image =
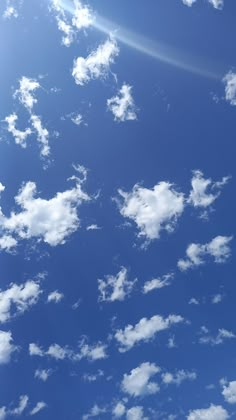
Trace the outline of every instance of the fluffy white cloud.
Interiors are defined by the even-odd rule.
[[[222,394],[224,397],[225,401],[229,403],[230,404],[235,404],[236,402],[236,381],[231,381],[223,385],[223,389]]]
[[[140,406],[136,406],[129,409],[126,414],[126,419],[129,420],[148,420],[148,418],[146,417],[144,417],[143,407]]]
[[[57,23],[58,29],[63,33],[62,42],[63,46],[69,47],[76,38],[77,31],[90,27],[94,21],[94,17],[91,9],[87,5],[83,5],[80,0],[74,0],[72,18],[68,20],[68,15],[66,15],[62,6],[60,0],[51,0],[51,8],[55,15]]]
[[[212,301],[211,299],[212,304],[217,304],[221,302],[222,302],[224,296],[223,295],[219,293],[220,294],[217,294],[213,296],[212,297]]]
[[[135,120],[137,119],[136,110],[135,104],[132,95],[132,87],[127,84],[123,84],[117,95],[107,100],[107,104],[108,108],[113,114],[116,121],[121,121],[123,122],[129,120]]]
[[[122,390],[132,396],[142,396],[150,394],[154,394],[159,391],[159,387],[157,383],[149,380],[160,371],[160,368],[153,363],[145,362],[141,364],[136,368],[131,370],[130,374],[125,374],[123,378],[122,385]]]
[[[45,402],[41,401],[39,402],[38,402],[34,408],[33,408],[29,414],[31,415],[31,416],[36,414],[47,407],[47,404]]]
[[[119,50],[115,40],[113,39],[109,39],[103,44],[99,45],[98,49],[93,51],[85,58],[79,57],[75,60],[72,72],[72,76],[74,77],[76,84],[83,86],[87,83],[92,79],[96,79],[105,77],[109,70],[111,64],[113,64],[115,58],[118,54]]]
[[[11,317],[24,312],[29,309],[32,305],[36,304],[41,293],[40,285],[35,281],[28,281],[24,284],[19,285],[12,283],[9,288],[3,291],[0,290],[0,323],[8,321]],[[14,308],[14,312],[12,312],[12,308]]]
[[[89,413],[85,415],[83,415],[82,420],[87,420],[91,418],[92,417],[96,417],[101,415],[107,413],[107,408],[105,407],[99,407],[96,403],[91,409]]]
[[[164,287],[170,286],[171,282],[170,280],[173,279],[173,274],[170,273],[170,274],[165,275],[161,278],[155,278],[149,281],[145,282],[144,286],[143,287],[143,293],[146,294],[156,289],[160,289]]]
[[[211,205],[217,198],[220,194],[222,188],[228,181],[230,177],[223,177],[221,181],[213,182],[210,178],[206,179],[200,170],[193,171],[193,176],[191,181],[192,189],[189,196],[189,202],[195,207],[201,207],[205,208]]]
[[[37,135],[37,141],[40,143],[41,147],[41,152],[40,152],[43,157],[49,156],[50,152],[49,141],[49,133],[47,129],[43,127],[42,122],[40,117],[36,115],[31,115],[31,117],[30,119],[32,123],[32,125]]]
[[[44,382],[46,382],[49,377],[52,373],[52,370],[50,369],[37,369],[35,372],[34,377],[43,381]]]
[[[225,330],[227,329],[222,328],[218,330],[218,334],[215,336],[210,335],[208,330],[207,328],[203,326],[201,329],[201,336],[199,340],[199,343],[202,344],[209,344],[213,346],[217,345],[222,344],[225,340],[230,339],[236,338],[236,335],[231,331]]]
[[[26,141],[29,136],[32,132],[33,131],[29,128],[27,128],[23,131],[16,128],[16,124],[18,119],[18,116],[14,113],[6,117],[4,121],[6,122],[8,126],[7,127],[8,132],[11,133],[15,140],[15,143],[20,145],[24,148],[25,148],[27,144]]]
[[[176,191],[170,183],[166,182],[160,182],[159,184],[155,185],[153,189],[148,189],[136,184],[130,193],[127,193],[121,190],[117,190],[123,199],[123,201],[120,205],[120,212],[122,216],[131,219],[136,223],[139,230],[140,231],[139,236],[143,236],[148,240],[158,239],[162,230],[166,230],[168,232],[172,232],[174,229],[177,221],[183,212],[184,208],[184,198],[183,194]]]
[[[55,291],[51,292],[48,296],[47,300],[48,302],[52,302],[59,303],[64,297],[63,293],[61,293],[57,291]]]
[[[78,350],[74,350],[66,346],[63,347],[57,344],[53,344],[49,346],[48,350],[44,350],[35,343],[29,343],[29,354],[32,356],[36,356],[43,357],[48,356],[56,360],[61,360],[68,359],[72,361],[79,361],[84,358],[85,358],[91,361],[94,361],[102,359],[107,358],[107,354],[106,351],[107,347],[104,343],[99,342],[93,345],[90,345],[85,342],[83,339],[80,343]]]
[[[17,241],[10,235],[2,235],[4,236],[0,237],[0,249],[10,253],[17,245]]]
[[[159,315],[155,315],[149,319],[143,318],[134,326],[130,325],[126,326],[124,330],[119,330],[115,333],[115,337],[119,344],[120,345],[119,350],[121,352],[125,352],[129,350],[136,344],[142,341],[146,342],[150,340],[159,332],[165,330],[169,328],[173,325],[183,322],[185,320],[179,315],[169,315],[166,319]]]
[[[223,8],[224,4],[224,0],[208,0],[209,4],[210,4],[216,9],[222,10],[221,9]],[[196,0],[182,0],[183,4],[184,4],[190,7],[195,3],[198,1]]]
[[[225,76],[223,80],[223,81],[225,84],[225,98],[231,105],[236,106],[236,73],[234,73],[231,71],[229,71]]]
[[[210,407],[205,409],[197,409],[190,412],[187,418],[187,420],[225,420],[229,418],[229,416],[227,412],[222,406],[218,405],[219,406],[214,405],[210,405]]]
[[[169,372],[166,372],[162,374],[162,380],[165,385],[167,385],[174,384],[178,386],[183,382],[187,380],[189,380],[191,381],[196,379],[197,377],[196,373],[183,370],[180,370],[173,374]]]
[[[1,212],[0,216],[0,226],[5,235],[14,235],[16,240],[36,238],[40,241],[42,240],[49,245],[54,246],[65,243],[66,239],[79,228],[80,224],[79,218],[77,212],[77,208],[85,201],[91,200],[88,195],[82,191],[82,181],[77,178],[75,187],[63,192],[59,192],[52,198],[48,200],[36,197],[37,190],[35,182],[28,182],[24,184],[15,199],[16,203],[23,209],[19,213],[11,212],[10,218],[5,216]]]
[[[20,101],[25,108],[30,112],[32,111],[33,106],[37,103],[37,99],[35,98],[34,93],[36,90],[40,88],[40,86],[39,82],[35,79],[30,78],[23,76],[19,81],[20,87],[19,85],[19,89],[15,92],[15,96],[18,96]]]
[[[188,246],[186,252],[187,259],[180,259],[178,262],[178,267],[181,271],[185,271],[189,269],[203,264],[206,262],[205,260],[208,256],[213,257],[215,263],[225,263],[230,256],[231,252],[229,244],[232,240],[232,236],[228,237],[224,236],[216,236],[213,240],[206,244],[197,244],[193,243]]]
[[[22,0],[7,0],[6,3],[6,7],[3,14],[3,18],[5,19],[18,18],[19,16],[18,10],[18,6],[21,6],[22,2]]]
[[[12,353],[16,350],[16,346],[14,345],[13,344],[13,340],[12,335],[10,331],[4,331],[0,330],[0,365],[3,364],[10,362],[11,357]]]
[[[29,397],[26,395],[21,395],[19,401],[19,405],[14,409],[10,411],[10,414],[14,415],[19,416],[24,412],[27,406],[29,401]]]
[[[105,276],[105,280],[98,279],[98,287],[100,294],[99,301],[106,302],[122,301],[128,296],[129,296],[137,280],[138,279],[130,280],[128,278],[128,270],[123,266],[116,276],[109,275]]]
[[[118,402],[115,406],[112,412],[112,413],[115,418],[119,418],[123,416],[125,414],[126,410],[126,408],[124,404],[122,403],[124,402]]]

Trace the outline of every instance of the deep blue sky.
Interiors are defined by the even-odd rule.
[[[147,3],[131,0],[127,1],[91,0],[90,7],[100,16],[113,22],[114,27],[133,32],[130,36],[144,37],[158,53],[159,42],[170,59],[170,53],[179,59],[180,67],[170,65],[116,40],[120,51],[106,76],[92,80],[83,86],[76,85],[72,74],[73,62],[78,57],[85,57],[108,39],[109,35],[92,27],[78,32],[76,40],[68,47],[62,45],[54,11],[48,9],[50,1],[36,0],[13,1],[8,3],[4,0],[0,6],[0,49],[1,59],[0,82],[1,104],[0,181],[6,188],[1,194],[2,213],[9,218],[12,211],[21,212],[14,199],[23,184],[29,181],[36,182],[39,197],[48,200],[60,192],[73,188],[75,183],[66,179],[77,174],[71,164],[79,164],[88,169],[87,179],[81,188],[93,199],[77,207],[81,227],[66,237],[65,243],[54,246],[44,242],[42,237],[23,239],[14,231],[18,246],[8,252],[3,249],[0,254],[1,291],[9,289],[11,282],[20,285],[29,280],[39,281],[38,273],[46,273],[39,284],[42,292],[33,306],[1,323],[0,330],[11,331],[16,348],[8,362],[0,364],[0,407],[6,407],[6,418],[11,417],[21,395],[29,395],[28,407],[17,416],[25,419],[38,401],[44,401],[47,406],[35,416],[47,420],[80,420],[96,403],[103,411],[96,418],[111,419],[113,409],[118,401],[123,401],[127,411],[122,418],[133,419],[174,419],[186,419],[192,410],[209,408],[210,404],[224,407],[232,419],[236,418],[236,407],[224,397],[220,378],[226,378],[226,387],[236,380],[235,338],[225,339],[219,344],[199,343],[201,326],[208,328],[210,336],[215,337],[222,328],[235,335],[235,287],[234,238],[230,242],[231,255],[220,264],[208,255],[203,257],[205,263],[183,272],[177,268],[178,259],[184,258],[189,243],[206,244],[219,235],[229,237],[235,234],[235,117],[236,109],[225,97],[224,75],[236,68],[235,43],[236,29],[235,25],[236,1],[226,0],[223,10],[217,10],[206,1],[199,0],[189,8],[180,0],[151,0]],[[207,208],[208,218],[200,218],[203,209],[187,203],[171,234],[162,229],[159,236],[144,247],[145,238],[137,237],[140,230],[134,220],[122,216],[116,201],[119,187],[130,194],[135,183],[150,190],[162,181],[171,182],[175,191],[183,193],[188,200],[194,170],[201,170],[205,178],[217,182],[227,175],[231,178],[220,189],[220,196]],[[21,148],[7,130],[6,117],[14,112],[18,115],[18,128],[24,130],[29,124],[29,113],[14,94],[23,76],[37,80],[42,86],[33,93],[37,101],[33,109],[48,130],[51,153],[48,163],[41,158],[38,144],[33,135],[29,137],[26,148]],[[141,318],[157,315],[167,318],[171,314],[181,315],[185,321],[136,344],[126,352],[119,352],[115,336],[116,330],[137,324]],[[79,361],[53,359],[47,355],[40,357],[29,355],[29,343],[36,343],[44,350],[54,343],[77,352],[83,335],[90,346],[100,342],[107,345],[107,358],[91,362],[85,358]],[[132,396],[122,390],[122,377],[145,362],[160,366],[162,371],[150,379],[160,385],[160,392],[148,395]],[[123,266],[127,268],[129,280],[138,279],[131,292],[123,301],[99,302],[98,280],[110,275],[116,276]],[[124,83],[131,85],[137,120],[116,122],[107,107],[107,100],[115,95]],[[170,272],[174,274],[170,286],[144,294],[141,289],[146,281],[161,277]],[[181,370],[195,373],[197,378],[166,386],[160,376],[167,371],[173,374]],[[45,383],[34,377],[36,369],[52,369],[51,374]],[[65,295],[59,303],[47,303],[47,295],[56,290]],[[19,17],[4,18],[3,14],[9,3],[16,7]],[[209,77],[183,69],[185,63],[214,75]],[[143,417],[129,417],[128,409],[143,406]],[[83,380],[86,373],[96,374],[100,368],[104,373],[93,382]],[[69,117],[74,113],[82,114],[84,122],[77,127]],[[217,304],[211,304],[212,297],[219,294],[223,300]],[[176,347],[168,348],[168,339],[174,336]],[[9,233],[1,222],[1,236]],[[94,223],[102,229],[85,230]],[[76,310],[71,307],[79,300],[80,304]],[[188,303],[194,297],[199,305]],[[213,417],[220,420],[228,417]]]

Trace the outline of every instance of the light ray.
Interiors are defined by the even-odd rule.
[[[183,70],[211,79],[221,79],[222,76],[214,71],[209,68],[206,68],[206,60],[204,60],[204,64],[200,66],[199,63],[201,59],[192,56],[174,48],[159,42],[151,40],[134,32],[130,31],[123,27],[119,26],[107,19],[96,14],[96,17],[93,23],[93,27],[101,32],[111,35],[120,42],[133,49],[162,62]],[[74,14],[74,3],[70,0],[60,0],[60,3],[64,10],[71,14]]]

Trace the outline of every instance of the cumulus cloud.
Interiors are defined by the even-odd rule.
[[[51,5],[51,9],[54,13],[56,18],[58,29],[63,33],[62,40],[62,44],[67,47],[71,45],[76,38],[77,32],[83,29],[86,29],[91,26],[94,20],[94,16],[92,11],[88,5],[84,5],[80,0],[74,0],[73,5],[73,11],[71,19],[69,19],[61,5],[61,0],[52,0]]]
[[[11,358],[12,353],[17,349],[15,345],[13,343],[12,333],[9,331],[4,331],[0,330],[0,365],[3,364],[9,363]]]
[[[204,177],[203,173],[198,170],[193,171],[193,176],[191,181],[192,189],[189,196],[188,202],[195,207],[199,207],[206,208],[213,204],[214,201],[219,197],[222,187],[229,181],[229,177],[223,177],[221,181],[213,182],[211,178],[208,179]]]
[[[41,119],[38,115],[31,115],[31,118],[32,126],[34,129],[37,135],[37,141],[40,143],[41,147],[41,152],[40,152],[43,157],[48,156],[49,156],[50,152],[49,141],[49,134],[48,130],[44,127],[43,127]]]
[[[125,406],[123,403],[124,402],[118,402],[113,409],[112,413],[115,418],[119,418],[123,416],[124,415],[126,411],[126,407]]]
[[[37,369],[35,372],[34,377],[44,382],[46,382],[49,377],[52,373],[52,370],[50,369]]]
[[[68,237],[78,229],[80,225],[77,209],[82,203],[90,200],[89,196],[82,190],[82,181],[77,178],[75,187],[62,192],[58,192],[55,196],[48,200],[36,196],[37,192],[37,188],[35,182],[28,182],[23,185],[15,199],[16,203],[22,210],[17,213],[13,211],[9,217],[4,216],[2,212],[0,215],[0,226],[5,235],[12,235],[17,241],[25,239],[35,238],[39,241],[43,241],[51,246],[54,246],[65,243]],[[16,242],[13,242],[13,248]]]
[[[115,40],[113,39],[108,39],[105,43],[100,45],[97,49],[93,51],[85,58],[79,57],[75,60],[72,72],[72,76],[74,77],[76,84],[82,86],[89,82],[92,79],[104,78],[107,74],[110,68],[110,65],[114,63],[114,58],[119,54],[119,49]]]
[[[128,410],[127,409],[126,418],[128,420],[148,420],[148,417],[145,417],[144,414],[143,407],[139,406],[134,406],[136,407],[133,407]]]
[[[63,347],[57,344],[53,344],[49,346],[48,350],[44,350],[39,346],[35,343],[29,343],[29,354],[32,356],[44,357],[48,356],[56,360],[62,360],[67,359],[73,361],[79,361],[84,358],[88,359],[90,361],[94,361],[103,359],[108,357],[106,351],[107,347],[104,343],[99,342],[93,345],[89,345],[84,338],[80,343],[77,349],[72,349],[68,346]]]
[[[36,414],[41,411],[47,407],[47,404],[45,402],[41,401],[37,403],[35,407],[31,410],[29,414],[31,415],[31,416]]]
[[[98,287],[100,294],[99,301],[104,302],[113,302],[117,300],[122,302],[128,296],[129,296],[137,280],[138,279],[130,280],[128,278],[128,270],[123,266],[116,276],[110,275],[105,276],[105,280],[98,279]]]
[[[39,283],[35,281],[28,281],[24,284],[19,285],[12,283],[10,284],[9,288],[4,291],[0,290],[0,323],[8,321],[11,317],[22,313],[29,309],[32,306],[37,303],[39,297],[42,291],[41,291]],[[14,311],[11,310],[14,309]]]
[[[145,362],[141,364],[136,368],[131,370],[130,374],[126,374],[124,375],[121,387],[124,392],[129,394],[129,395],[137,397],[138,396],[142,396],[150,394],[156,394],[159,390],[159,385],[155,382],[149,380],[157,374],[161,369],[153,363]]]
[[[159,184],[155,185],[153,189],[148,189],[136,184],[130,193],[125,192],[120,189],[118,191],[123,200],[120,204],[120,212],[123,217],[133,220],[136,224],[139,230],[139,236],[143,236],[148,240],[159,239],[161,231],[165,230],[168,232],[172,232],[176,226],[176,222],[183,212],[184,208],[184,198],[183,194],[176,191],[170,183],[166,182],[160,182]]]
[[[143,318],[134,326],[130,325],[126,326],[124,330],[116,330],[115,337],[119,344],[120,345],[119,350],[121,352],[125,352],[131,349],[135,345],[141,341],[147,342],[151,340],[158,332],[168,329],[173,325],[183,322],[185,321],[181,316],[177,315],[169,315],[166,319],[159,315],[155,315],[149,319]]]
[[[149,281],[145,282],[144,286],[143,287],[143,293],[146,294],[154,290],[163,288],[171,285],[171,281],[173,278],[173,274],[171,273],[166,275],[165,275],[161,278],[155,278]]]
[[[182,271],[187,271],[188,269],[196,267],[206,263],[206,257],[212,257],[215,263],[225,263],[230,256],[231,252],[229,244],[233,238],[232,236],[217,236],[208,243],[204,244],[199,244],[193,243],[188,246],[186,252],[186,259],[180,259],[178,262],[178,268]]]
[[[200,344],[209,344],[213,346],[221,344],[226,340],[235,338],[236,336],[232,331],[229,331],[223,328],[222,328],[218,330],[218,334],[215,336],[211,336],[213,335],[209,334],[209,331],[204,325],[201,329],[199,341]]]
[[[107,100],[107,104],[108,108],[113,114],[116,121],[121,121],[123,122],[129,120],[135,120],[137,119],[136,110],[135,104],[132,95],[132,87],[129,85],[124,83],[117,95]]]
[[[29,399],[30,398],[26,395],[21,395],[19,401],[19,405],[17,407],[10,411],[10,414],[17,416],[20,416],[25,410],[28,405]]]
[[[5,19],[18,18],[19,16],[18,10],[17,6],[21,6],[22,2],[22,0],[7,0],[6,3],[6,7],[3,14],[3,18]]]
[[[224,4],[224,0],[208,0],[209,4],[211,4],[215,9],[219,9],[219,10],[223,9]],[[184,4],[190,7],[198,1],[196,0],[182,0],[183,4]]]
[[[194,372],[187,371],[183,370],[180,370],[173,374],[169,372],[166,372],[162,374],[162,380],[165,385],[167,385],[174,384],[178,386],[183,382],[187,380],[193,381],[194,380],[197,378],[197,374]]]
[[[223,389],[222,394],[226,402],[227,402],[230,404],[236,404],[236,381],[231,381],[229,382],[227,384],[227,382],[223,384]]]
[[[38,81],[35,79],[30,78],[23,76],[19,81],[19,89],[17,90],[16,91],[14,95],[18,97],[23,106],[31,112],[33,108],[33,106],[37,103],[37,99],[34,95],[35,91],[41,87]]]
[[[231,71],[229,71],[225,76],[223,79],[223,81],[225,84],[225,98],[232,106],[236,106],[236,73],[234,73]]]
[[[84,415],[83,414],[82,420],[88,420],[90,418],[99,416],[103,414],[107,413],[107,408],[105,407],[99,407],[96,403],[91,409],[89,413]]]
[[[190,411],[189,416],[188,414],[187,420],[225,420],[229,418],[228,412],[221,406],[219,405],[215,405],[211,404],[209,408],[203,409],[198,409]]]
[[[56,290],[56,291],[51,292],[48,296],[47,301],[50,302],[59,303],[64,297],[63,293],[61,293]]]
[[[15,140],[15,143],[20,145],[24,148],[26,147],[27,143],[26,141],[29,136],[32,132],[31,128],[27,128],[23,131],[16,128],[16,124],[18,119],[18,116],[14,113],[6,117],[4,121],[6,122],[8,126],[7,127],[8,132],[11,133]]]

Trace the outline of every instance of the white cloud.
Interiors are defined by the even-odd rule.
[[[83,376],[84,381],[89,382],[94,382],[98,380],[100,378],[104,376],[104,370],[103,372],[100,368],[96,373],[93,374],[85,373]]]
[[[193,176],[191,181],[192,189],[189,196],[188,202],[195,207],[201,207],[205,208],[211,205],[219,196],[222,188],[228,181],[230,177],[223,177],[221,181],[213,182],[210,178],[206,179],[200,170],[193,171]]]
[[[0,249],[10,253],[17,245],[17,241],[10,235],[2,235],[4,236],[0,237]]]
[[[41,293],[40,285],[34,281],[28,281],[24,284],[19,285],[12,283],[9,288],[3,291],[0,290],[0,323],[8,321],[11,317],[22,313],[29,309],[32,306],[37,303],[39,297]],[[14,312],[12,314],[12,308],[14,308]]]
[[[162,374],[162,380],[165,385],[167,385],[174,384],[178,386],[183,382],[187,380],[193,381],[194,380],[198,377],[197,376],[195,372],[191,372],[183,370],[180,370],[173,374],[169,372],[166,372]]]
[[[184,320],[181,316],[177,315],[169,315],[166,319],[159,315],[155,315],[149,319],[143,318],[134,326],[130,325],[126,326],[124,330],[116,330],[115,337],[119,344],[120,345],[119,350],[121,352],[125,352],[129,350],[136,344],[142,341],[146,342],[150,340],[159,332],[167,329],[171,327],[172,325],[183,322]]]
[[[234,73],[231,71],[229,71],[225,76],[223,79],[223,81],[225,84],[225,98],[232,106],[236,106],[236,73]]]
[[[37,99],[34,96],[34,92],[41,87],[38,81],[35,79],[30,78],[23,76],[19,81],[20,86],[19,89],[15,92],[15,96],[18,96],[20,101],[25,108],[30,112],[32,111],[33,106],[37,103]]]
[[[168,274],[166,275],[165,275],[161,278],[155,278],[149,281],[145,282],[144,286],[143,287],[143,293],[146,294],[156,289],[160,289],[171,285],[171,281],[169,280],[173,279],[173,274]]]
[[[115,58],[118,54],[119,50],[115,40],[113,39],[109,39],[103,44],[99,45],[96,51],[92,51],[86,58],[80,57],[75,60],[72,72],[72,76],[74,77],[76,84],[83,86],[87,83],[92,79],[104,78],[107,74],[109,70],[111,64],[113,64]]]
[[[185,271],[189,269],[200,265],[205,264],[205,260],[208,256],[213,257],[215,263],[225,263],[230,256],[231,252],[229,244],[233,238],[232,236],[217,236],[208,243],[204,244],[197,244],[193,243],[188,246],[186,252],[187,259],[180,259],[178,262],[178,267],[181,271]]]
[[[31,416],[36,414],[47,407],[47,404],[45,402],[41,401],[39,402],[38,402],[34,408],[33,408],[29,414],[31,415]]]
[[[222,394],[226,402],[227,402],[230,404],[236,404],[236,381],[231,381],[223,385],[223,389]]]
[[[102,228],[100,227],[96,224],[92,224],[86,227],[87,232],[88,231],[99,230]]]
[[[18,18],[19,16],[19,14],[16,6],[21,6],[22,2],[22,0],[7,0],[6,3],[6,8],[3,14],[3,18],[5,19]]]
[[[9,133],[11,133],[15,140],[15,143],[21,145],[21,147],[25,148],[27,144],[26,141],[29,136],[32,132],[33,131],[29,128],[27,128],[23,131],[20,130],[16,128],[16,123],[18,119],[18,116],[14,113],[5,118],[5,120],[4,120],[8,125],[7,129]]]
[[[35,372],[34,377],[43,381],[44,382],[46,382],[49,377],[52,373],[52,370],[50,369],[37,369]]]
[[[203,409],[197,409],[190,412],[187,418],[187,420],[225,420],[229,418],[229,416],[227,412],[223,407],[219,405],[217,406],[212,404],[209,408]]]
[[[140,406],[136,406],[129,409],[126,414],[126,419],[129,420],[148,420],[148,418],[146,417],[144,417],[143,407]]]
[[[236,335],[231,331],[225,330],[227,329],[222,328],[218,330],[218,334],[215,336],[210,335],[208,329],[204,327],[202,327],[201,330],[201,336],[199,340],[199,343],[202,344],[209,344],[213,346],[217,345],[222,344],[225,340],[230,339],[236,338]]]
[[[31,115],[31,117],[30,119],[32,123],[32,125],[37,135],[37,141],[40,143],[41,147],[41,152],[40,152],[43,157],[49,156],[50,152],[49,141],[49,133],[47,129],[43,127],[42,122],[40,117],[36,115]]]
[[[135,120],[137,119],[136,110],[135,104],[132,95],[132,87],[127,84],[123,84],[117,95],[107,100],[107,104],[108,108],[113,114],[116,121],[121,121],[123,122],[129,120]]]
[[[16,240],[36,238],[40,241],[42,240],[49,245],[54,246],[65,243],[68,237],[79,228],[80,224],[79,218],[77,212],[77,208],[85,201],[91,200],[88,195],[82,191],[82,181],[76,178],[76,186],[63,192],[58,192],[53,198],[49,199],[36,198],[37,188],[35,182],[28,182],[24,184],[15,198],[16,204],[22,208],[22,211],[15,213],[14,210],[8,218],[1,213],[0,216],[0,224],[2,232],[6,235],[14,235]]]
[[[192,305],[199,305],[199,300],[198,300],[195,298],[191,298],[188,303]]]
[[[217,304],[221,302],[222,302],[224,296],[221,294],[217,294],[213,296],[211,301],[213,305],[214,304]]]
[[[125,414],[126,410],[126,408],[124,404],[122,403],[124,402],[118,402],[115,406],[112,412],[112,413],[115,418],[119,418],[123,416]]]
[[[83,415],[82,420],[87,420],[92,417],[96,417],[102,415],[100,414],[105,414],[107,411],[108,410],[104,407],[99,407],[96,403],[91,409],[89,413],[85,415]]]
[[[166,230],[168,232],[172,232],[174,229],[177,221],[183,212],[184,208],[184,198],[183,194],[176,191],[170,183],[166,182],[160,182],[159,184],[155,185],[153,189],[144,188],[137,184],[135,185],[130,193],[123,192],[122,190],[117,190],[123,199],[123,203],[120,203],[120,211],[121,215],[134,221],[140,231],[139,236],[143,236],[148,240],[158,239],[162,230]]]
[[[85,339],[83,339],[78,346],[78,350],[74,350],[66,346],[63,347],[57,344],[53,344],[49,346],[48,350],[44,350],[35,343],[29,343],[29,355],[34,356],[44,357],[48,356],[56,360],[63,360],[67,359],[73,361],[79,361],[84,358],[88,359],[90,361],[94,361],[102,359],[107,358],[107,354],[106,351],[107,347],[104,343],[99,342],[93,345],[90,345],[85,342]]]
[[[80,125],[83,123],[83,116],[80,114],[76,114],[72,116],[71,115],[71,120],[74,124],[79,126]]]
[[[6,418],[7,412],[6,411],[6,407],[1,407],[0,410],[0,420],[5,420]]]
[[[80,0],[74,0],[74,9],[72,14],[72,18],[69,20],[67,15],[66,15],[62,6],[60,0],[52,0],[51,5],[51,9],[54,11],[57,23],[58,29],[63,33],[62,42],[63,46],[69,47],[73,42],[76,38],[76,35],[79,30],[86,29],[92,25],[94,18],[92,11],[87,5],[83,5]]]
[[[223,8],[224,4],[224,0],[208,0],[209,4],[210,4],[216,9],[222,10],[221,9]],[[196,0],[182,0],[183,4],[184,4],[190,7],[198,1]]]
[[[4,331],[0,330],[0,365],[3,364],[9,363],[11,358],[12,353],[16,350],[16,346],[13,345],[13,340],[12,335],[10,331]]]
[[[122,301],[128,296],[129,296],[137,280],[138,279],[130,280],[128,278],[128,270],[123,266],[116,276],[110,275],[105,276],[105,280],[98,279],[98,287],[100,294],[99,301],[104,302],[113,302],[117,300]]]
[[[125,374],[123,378],[122,385],[122,390],[132,396],[142,396],[150,394],[156,394],[159,390],[159,386],[156,382],[150,381],[151,378],[159,372],[160,372],[160,368],[153,363],[145,362],[141,364],[136,368],[131,370],[130,374]]]
[[[10,409],[10,414],[14,415],[19,416],[24,412],[28,404],[29,398],[27,395],[22,395],[19,400],[19,404],[15,409],[11,410]]]
[[[184,4],[190,7],[195,3],[196,3],[197,0],[182,0],[183,4]]]
[[[48,295],[47,301],[49,302],[53,302],[58,303],[64,298],[64,294],[59,292],[57,290],[52,292]]]

